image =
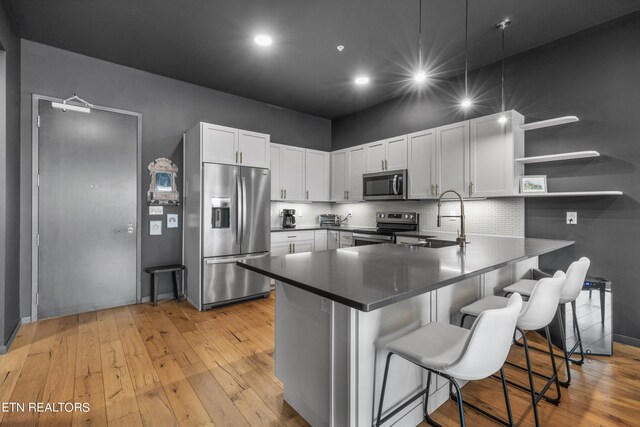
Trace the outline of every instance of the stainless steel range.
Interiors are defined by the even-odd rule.
[[[360,246],[385,243],[395,243],[395,233],[403,231],[414,231],[418,229],[419,219],[418,213],[414,212],[376,212],[376,228],[363,228],[353,232],[353,246]]]

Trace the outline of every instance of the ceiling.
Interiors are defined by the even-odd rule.
[[[410,80],[418,65],[418,0],[39,0],[4,0],[21,37],[82,54],[291,109],[331,119],[342,117],[408,91],[421,90]],[[506,50],[509,55],[529,49],[640,9],[640,1],[634,0],[471,0],[469,6],[469,65],[475,67],[500,59],[500,34],[493,26],[507,16],[513,23],[507,30]],[[464,65],[464,0],[422,0],[423,55],[434,85],[441,79],[462,72]],[[271,33],[275,43],[263,49],[253,43],[253,36],[259,32]],[[371,83],[364,87],[352,84],[356,74],[369,74]],[[340,44],[346,46],[341,54],[335,47]]]

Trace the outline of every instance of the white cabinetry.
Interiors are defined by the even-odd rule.
[[[306,184],[305,200],[310,201],[330,201],[330,155],[328,152],[306,149],[305,152],[305,186]]]
[[[274,158],[271,161],[271,199],[276,200],[299,201],[305,200],[305,149],[296,147],[279,144],[271,144],[271,154]]]
[[[362,145],[343,150],[341,150],[331,153],[331,192],[333,201],[361,201],[363,196],[362,193],[362,176],[365,171],[366,158],[365,157],[366,147]]]
[[[327,233],[327,249],[330,250],[336,249],[340,247],[340,240],[339,231],[332,230],[328,230]]]
[[[340,238],[340,248],[348,247],[352,247],[353,245],[353,233],[351,232],[345,232],[341,231],[339,232]]]
[[[316,251],[320,251],[327,250],[327,230],[316,230],[314,233],[315,242],[314,243],[314,250]]]
[[[495,114],[470,120],[469,192],[471,196],[486,197],[507,196],[519,193],[519,177],[525,172],[522,163],[517,163],[515,159],[524,156],[524,131],[519,127],[524,121],[524,116],[514,111],[505,112],[507,119],[506,123],[500,123],[498,120],[501,114]]]
[[[408,145],[408,199],[426,199],[436,197],[436,133],[435,129],[431,129],[407,135]]]
[[[202,140],[202,158],[203,162],[227,164],[239,165],[265,168],[269,168],[269,135],[205,123],[200,123]]]
[[[293,230],[289,231],[275,232],[271,233],[271,256],[308,252],[314,251],[315,243],[315,236],[313,230],[307,231],[297,231]]]
[[[372,173],[390,170],[407,169],[407,137],[404,135],[397,137],[391,138],[367,144],[366,147],[366,173]]]
[[[468,169],[469,159],[469,122],[467,121],[436,128],[436,196],[447,190],[455,190],[463,196],[468,196],[470,184]]]

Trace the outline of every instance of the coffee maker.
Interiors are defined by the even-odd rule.
[[[282,222],[282,227],[285,228],[295,228],[295,209],[283,209]]]

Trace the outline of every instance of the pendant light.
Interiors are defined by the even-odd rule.
[[[465,97],[461,100],[460,105],[462,108],[467,109],[472,106],[473,101],[469,98],[468,85],[468,19],[469,15],[468,8],[468,0],[465,0],[465,72],[464,76],[465,84]]]
[[[498,120],[502,124],[507,123],[507,117],[505,114],[505,98],[504,93],[505,71],[505,31],[507,27],[512,23],[507,17],[505,19],[497,23],[496,22],[496,27],[501,33],[501,113],[502,113]]]
[[[419,4],[419,22],[418,45],[418,70],[414,76],[414,80],[418,83],[421,83],[427,80],[427,73],[423,70],[422,55],[422,0],[418,0]]]

